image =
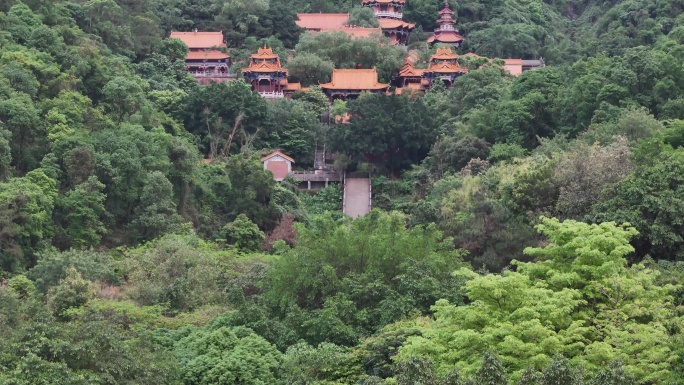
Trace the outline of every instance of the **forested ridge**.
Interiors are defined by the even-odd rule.
[[[333,68],[377,68],[380,80],[390,82],[404,62],[406,52],[379,35],[357,40],[343,33],[307,34],[296,26],[297,12],[352,12],[351,18],[364,18],[359,0],[5,0],[0,3],[0,384],[248,384],[545,385],[684,384],[684,2],[677,0],[574,1],[482,0],[449,1],[466,41],[459,50],[493,58],[544,59],[546,66],[515,77],[502,69],[501,61],[461,57],[469,71],[447,89],[437,83],[427,93],[363,94],[355,101],[329,103],[316,84],[328,81]],[[200,86],[185,68],[186,46],[168,34],[190,30],[223,31],[236,72],[259,47],[273,47],[292,79],[310,87],[288,99],[266,101],[243,80]],[[299,191],[292,179],[277,183],[258,159],[276,148],[297,159],[296,167],[311,168],[317,145],[336,153],[335,168],[373,174],[373,212],[356,220],[341,215],[341,188],[333,184],[314,195]],[[408,46],[420,68],[436,50],[425,44],[443,0],[408,0],[403,19],[416,24]],[[335,116],[349,116],[349,123],[334,124]]]

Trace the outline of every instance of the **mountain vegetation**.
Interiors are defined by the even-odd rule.
[[[496,0],[450,1],[466,40],[460,51],[493,58],[544,59],[545,66],[514,78],[496,61],[462,58],[469,71],[448,88],[436,84],[425,94],[366,95],[330,106],[315,84],[328,81],[333,68],[377,68],[381,81],[393,79],[407,54],[380,35],[357,40],[342,33],[307,34],[296,26],[297,12],[349,12],[354,25],[375,26],[357,0],[7,0],[0,2],[0,384],[226,384],[544,385],[683,384],[684,368],[684,3],[679,0],[572,1]],[[245,66],[250,53],[267,44],[276,51],[294,79],[309,87],[288,100],[266,101],[241,80],[200,86],[185,69],[186,45],[167,37],[172,30],[224,31],[235,71]],[[337,153],[336,168],[373,174],[373,212],[356,220],[341,215],[341,188],[333,185],[310,196],[287,180],[277,183],[258,159],[275,148],[292,155],[305,170],[313,165],[316,147],[324,144]],[[443,1],[408,0],[403,19],[417,24],[408,47],[423,65],[434,51],[424,43]]]

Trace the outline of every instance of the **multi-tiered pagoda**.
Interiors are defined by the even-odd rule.
[[[460,35],[458,30],[455,26],[456,21],[454,18],[454,12],[450,9],[447,1],[445,0],[444,7],[439,13],[439,18],[436,22],[440,25],[427,40],[428,44],[433,45],[437,43],[447,44],[457,49],[465,39],[462,35]]]
[[[229,80],[230,59],[230,55],[221,50],[225,50],[226,46],[222,32],[199,32],[197,30],[190,32],[172,32],[170,38],[180,39],[188,46],[189,51],[185,59],[186,68],[199,82],[205,84],[212,81],[221,82]]]
[[[265,98],[281,98],[286,97],[295,91],[301,89],[300,83],[289,83],[287,79],[287,69],[282,67],[280,61],[278,54],[274,53],[272,48],[264,46],[263,48],[259,48],[257,53],[250,56],[249,66],[242,70],[245,80],[250,83],[255,91]]]
[[[382,30],[384,35],[390,39],[393,44],[407,44],[410,33],[414,28],[414,24],[402,21],[403,15],[402,11],[406,0],[362,0],[363,7],[369,7],[373,10]]]

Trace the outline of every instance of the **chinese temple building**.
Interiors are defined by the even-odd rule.
[[[388,90],[389,84],[378,83],[378,76],[376,68],[370,69],[333,69],[330,83],[320,84],[320,87],[329,98],[331,103],[336,99],[340,99],[345,100],[357,98],[361,93],[365,91],[373,93],[384,93]]]
[[[249,66],[242,70],[245,80],[250,83],[255,91],[265,98],[280,98],[287,97],[295,91],[301,89],[300,83],[289,83],[287,79],[287,69],[282,67],[280,61],[279,56],[270,48],[259,48],[257,53],[250,56]]]
[[[437,52],[431,56],[429,64],[427,69],[418,69],[409,61],[402,67],[395,83],[398,88],[412,88],[426,90],[430,88],[434,81],[441,80],[446,87],[451,87],[457,77],[467,73],[467,69],[460,66],[458,60],[459,56],[453,52],[451,48],[437,48]]]
[[[420,90],[424,90],[428,88],[430,84],[428,80],[423,78],[424,69],[419,69],[415,68],[411,62],[407,60],[400,70],[398,77],[399,81],[397,85],[397,90],[401,93],[400,89],[407,88],[411,88]]]
[[[443,81],[445,86],[448,87],[452,86],[455,78],[468,72],[466,68],[461,67],[458,62],[458,55],[452,52],[451,48],[438,48],[436,53],[432,55],[427,69],[423,70],[423,77],[432,85],[435,80],[439,80]]]
[[[454,12],[449,7],[448,3],[445,1],[444,8],[439,13],[440,16],[437,22],[439,26],[427,40],[428,44],[432,45],[439,43],[450,45],[457,49],[465,39],[461,34],[460,36],[458,29],[454,26],[456,22],[454,18]]]
[[[414,28],[414,24],[402,21],[403,15],[402,11],[405,4],[405,0],[363,0],[361,5],[373,9],[375,15],[379,22],[384,35],[390,39],[393,44],[407,44],[410,33]]]
[[[172,32],[169,38],[175,38],[184,42],[188,46],[189,51],[185,59],[186,68],[200,83],[207,84],[212,81],[221,82],[229,80],[230,77],[229,70],[231,62],[229,54],[221,51],[221,48],[226,48],[222,32],[199,32],[196,30],[191,32]]]
[[[304,29],[313,33],[322,32],[342,31],[351,36],[358,37],[368,37],[375,33],[382,34],[390,39],[393,44],[406,44],[410,33],[416,25],[402,21],[402,9],[406,0],[364,0],[363,5],[373,9],[380,25],[380,28],[366,28],[348,25],[349,13],[299,13],[296,23],[299,27]]]

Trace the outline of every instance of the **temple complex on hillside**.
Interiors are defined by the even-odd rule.
[[[445,0],[444,7],[439,13],[439,18],[436,22],[440,25],[427,40],[428,44],[433,45],[437,43],[446,44],[458,48],[465,39],[462,35],[460,35],[458,30],[455,26],[456,21],[454,18],[454,12],[450,9],[447,1]]]
[[[373,93],[385,93],[389,87],[389,84],[378,83],[378,72],[374,69],[333,69],[330,83],[320,84],[321,89],[329,97],[331,104],[334,99],[347,100],[357,98],[362,92],[367,91]]]
[[[279,98],[288,97],[295,91],[301,89],[300,83],[289,83],[287,79],[287,70],[281,66],[280,60],[278,54],[274,53],[272,49],[265,46],[263,48],[259,48],[257,53],[250,56],[249,66],[242,70],[245,80],[252,85],[253,89],[265,98]]]
[[[186,68],[200,83],[207,84],[212,81],[220,82],[229,80],[230,76],[229,71],[231,62],[230,55],[222,51],[226,46],[222,32],[199,32],[196,30],[191,32],[172,32],[170,38],[180,39],[188,46],[189,51],[185,59]]]
[[[451,87],[457,77],[467,73],[467,69],[460,66],[458,60],[459,56],[452,51],[452,48],[437,48],[437,52],[431,56],[429,64],[427,69],[416,69],[408,59],[405,65],[401,68],[396,85],[399,88],[411,88],[423,90],[429,89],[435,81],[440,80],[447,87]]]
[[[296,22],[298,26],[311,32],[322,32],[341,31],[355,37],[366,37],[370,36],[374,33],[382,34],[389,38],[393,44],[407,44],[410,33],[416,25],[402,21],[402,10],[406,0],[363,0],[363,6],[368,7],[373,9],[380,25],[380,28],[366,28],[348,25],[349,13],[304,13],[298,14],[298,21]]]

